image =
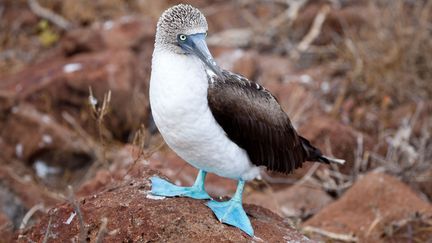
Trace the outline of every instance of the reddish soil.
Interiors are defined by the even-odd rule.
[[[352,1],[308,1],[292,22],[287,18],[288,8],[284,1],[181,1],[191,3],[203,10],[208,19],[210,48],[218,63],[223,67],[259,82],[274,94],[298,131],[326,154],[347,160],[346,165],[336,167],[306,163],[291,175],[268,172],[264,179],[248,182],[244,194],[245,208],[252,221],[257,238],[252,239],[235,228],[219,223],[202,201],[183,198],[156,200],[149,195],[149,177],[157,173],[180,185],[191,185],[198,172],[165,146],[151,117],[148,98],[148,89],[156,21],[163,10],[180,1],[112,0],[86,2],[69,0],[37,0],[41,5],[71,22],[71,29],[65,30],[38,16],[29,8],[28,1],[5,0],[0,2],[0,226],[1,242],[42,242],[48,231],[49,242],[78,241],[81,233],[88,241],[129,242],[309,242],[314,241],[337,242],[340,236],[361,242],[432,242],[432,153],[431,126],[432,102],[429,95],[431,91],[430,72],[429,40],[430,4],[423,6],[423,1],[409,1],[384,7],[372,0]],[[205,187],[213,197],[227,199],[235,190],[237,182],[209,174]],[[297,51],[298,47],[325,6],[330,8],[320,32],[305,51]],[[76,209],[71,202],[76,201],[82,213],[85,229],[81,230],[78,214],[70,219]],[[110,103],[102,110],[103,98],[111,90]],[[68,196],[67,185],[74,187],[74,196]],[[402,99],[397,93],[408,93],[408,99]],[[97,102],[90,97],[89,86]],[[54,41],[47,44],[47,36]],[[296,229],[286,222],[292,222]]]
[[[401,241],[411,233],[409,231],[401,232],[397,232],[395,229],[403,231],[402,227],[406,227],[406,224],[398,225],[406,220],[408,223],[415,222],[417,218],[432,219],[432,205],[422,199],[406,185],[394,177],[380,173],[369,173],[359,180],[339,199],[326,207],[310,219],[305,222],[303,226],[312,226],[332,232],[357,236],[363,242],[377,242],[384,241],[395,238]],[[419,240],[430,240],[430,231],[427,226],[417,227],[413,226],[411,234],[416,234]],[[395,232],[400,233],[400,237],[394,237]]]
[[[41,241],[45,236],[48,229],[49,241],[62,242],[72,239],[79,239],[81,233],[87,241],[94,242],[98,237],[103,237],[104,242],[138,242],[142,241],[171,242],[250,242],[251,238],[236,228],[219,223],[209,208],[205,206],[204,201],[184,198],[161,198],[150,196],[149,191],[151,187],[149,177],[158,173],[147,169],[141,169],[138,178],[113,182],[105,185],[105,189],[90,196],[82,197],[78,202],[82,215],[85,229],[80,229],[79,216],[74,216],[74,208],[69,204],[62,204],[54,207],[43,217],[38,225],[20,234],[18,242]],[[284,242],[288,241],[301,242],[312,242],[283,222],[283,219],[266,209],[246,204],[245,209],[251,219],[252,224],[255,230],[255,239],[260,239],[265,242]],[[101,228],[103,217],[107,220],[106,228]],[[102,236],[98,236],[101,231],[105,232]]]

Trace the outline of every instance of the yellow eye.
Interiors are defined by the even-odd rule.
[[[208,35],[208,31],[206,31],[205,34],[206,38]]]
[[[187,38],[187,36],[183,34],[181,34],[180,33],[179,38],[181,41],[185,41]]]

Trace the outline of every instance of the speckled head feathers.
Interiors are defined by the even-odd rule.
[[[189,5],[184,4],[180,4],[172,7],[168,9],[163,13],[159,19],[157,26],[156,39],[155,43],[156,47],[164,47],[172,49],[177,52],[181,52],[181,49],[177,45],[177,35],[180,34],[186,34],[186,35],[198,33],[205,33],[208,29],[207,22],[204,15],[196,8]]]

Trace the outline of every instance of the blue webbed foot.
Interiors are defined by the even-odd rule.
[[[231,200],[224,202],[211,201],[206,204],[214,213],[220,222],[228,224],[236,227],[240,229],[249,235],[253,237],[254,233],[252,226],[248,217],[242,206],[242,200],[241,200],[244,183],[243,181],[239,181],[239,186],[238,184],[237,190],[235,194]]]
[[[255,235],[253,229],[249,219],[246,214],[242,206],[241,202],[230,201],[224,202],[211,201],[206,204],[213,211],[220,222],[228,224],[236,227],[240,229],[251,236]]]
[[[195,199],[212,199],[205,190],[204,187],[204,180],[207,172],[200,171],[195,182],[193,186],[189,187],[183,187],[172,184],[172,183],[158,177],[152,177],[151,180],[152,183],[151,194],[160,196],[173,197],[177,196],[194,198]]]

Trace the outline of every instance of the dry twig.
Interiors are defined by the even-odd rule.
[[[36,15],[40,17],[48,20],[60,28],[64,30],[67,30],[71,28],[72,24],[67,20],[63,17],[43,7],[39,4],[37,0],[28,0],[27,2],[30,8]]]
[[[69,185],[67,188],[68,190],[68,200],[72,206],[73,206],[74,210],[78,216],[80,228],[79,238],[79,242],[81,243],[86,242],[87,234],[87,232],[85,228],[83,216],[78,203],[75,198],[75,197],[72,186]]]
[[[294,184],[299,185],[301,185],[310,180],[312,176],[316,171],[319,167],[320,165],[321,164],[315,163],[301,179]]]
[[[144,125],[141,125],[140,129],[135,133],[133,141],[133,145],[137,146],[138,147],[138,151],[137,156],[129,167],[127,171],[124,175],[125,176],[129,174],[138,161],[142,159],[145,160],[149,159],[153,154],[161,149],[165,144],[165,142],[163,141],[157,145],[147,150],[145,148],[148,146],[147,143],[149,139],[147,132],[147,130]]]
[[[316,233],[332,239],[335,240],[337,240],[345,242],[359,242],[359,240],[358,238],[353,236],[350,234],[342,234],[331,232],[318,228],[310,226],[305,226],[307,227],[302,228],[302,231],[309,233]]]
[[[91,87],[89,87],[89,103],[94,116],[96,118],[98,130],[99,135],[101,143],[104,144],[103,130],[104,132],[105,130],[104,123],[104,119],[107,114],[108,114],[110,110],[109,108],[111,100],[111,90],[104,94],[104,97],[101,105],[99,107],[98,104],[98,100],[94,97],[93,92]]]
[[[303,52],[307,50],[314,40],[318,37],[321,32],[322,26],[324,22],[326,19],[327,15],[330,11],[330,6],[326,5],[324,5],[319,11],[317,15],[315,17],[311,28],[309,31],[298,45],[297,48],[298,51]]]
[[[23,218],[19,228],[21,230],[23,230],[26,226],[31,217],[38,211],[43,211],[44,209],[44,205],[41,203],[34,205],[25,215]]]
[[[286,0],[286,4],[289,6],[284,13],[281,14],[272,20],[268,25],[272,28],[276,28],[284,23],[288,22],[288,27],[289,25],[290,27],[297,17],[300,10],[308,1],[309,0]]]
[[[107,232],[107,227],[108,219],[105,217],[104,216],[101,220],[101,224],[97,235],[96,240],[96,241],[94,242],[99,243],[103,242],[103,238],[104,238]]]
[[[87,133],[87,132],[79,123],[74,117],[67,112],[62,112],[62,117],[77,133],[84,140],[85,144],[84,144],[79,148],[82,148],[84,152],[85,151],[92,151],[96,153],[97,154],[99,153],[100,147],[90,134]]]
[[[43,239],[42,243],[47,243],[50,236],[50,232],[52,219],[52,215],[50,215],[50,216],[47,228]]]

